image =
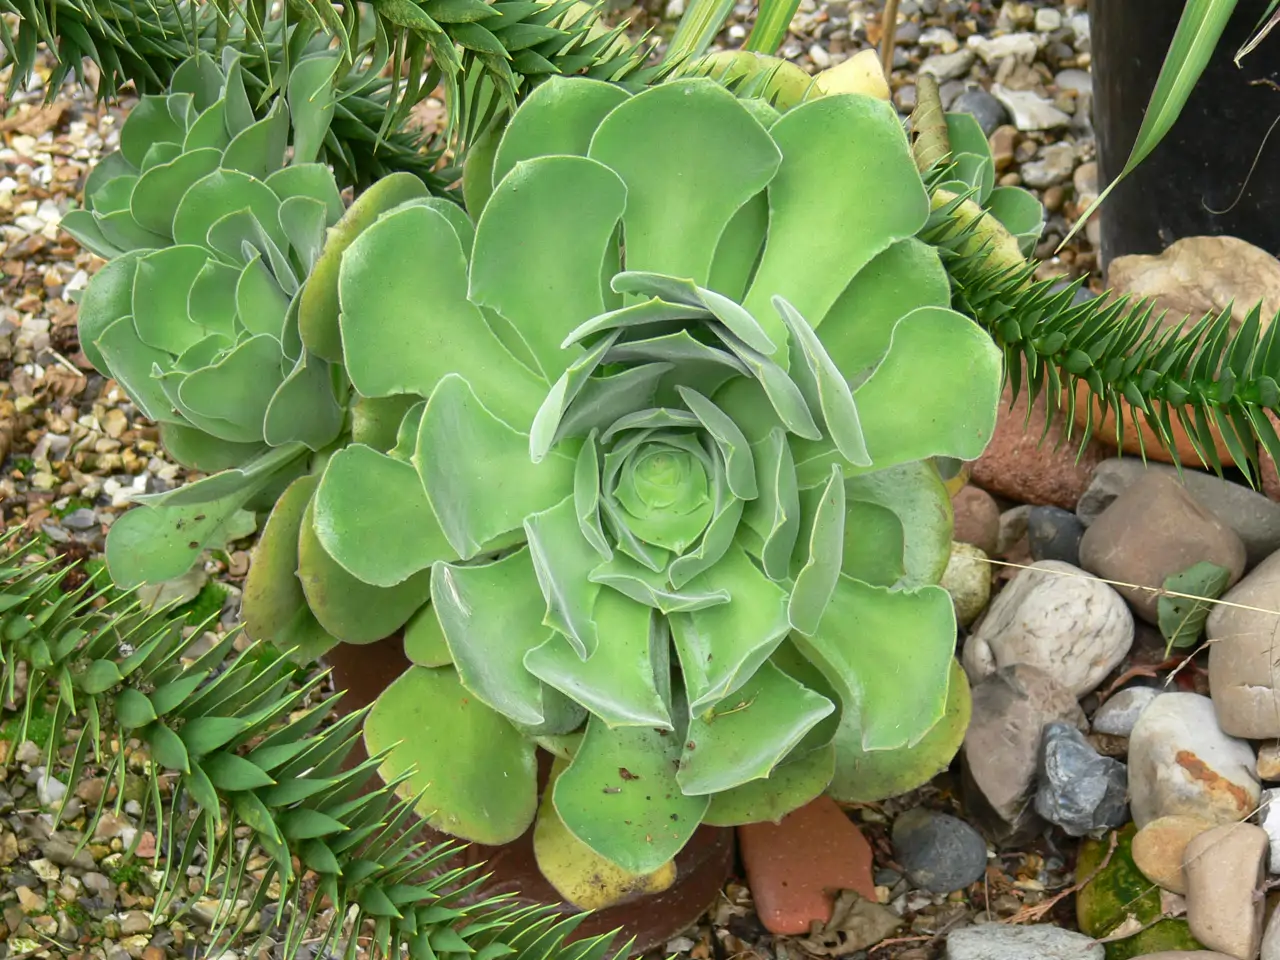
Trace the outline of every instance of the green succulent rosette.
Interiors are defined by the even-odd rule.
[[[710,79],[681,79],[636,94],[587,78],[551,78],[529,96],[470,185],[471,212],[370,191],[348,211],[349,235],[328,249],[308,283],[317,307],[301,311],[303,341],[339,348],[353,390],[352,441],[286,490],[267,524],[245,592],[250,631],[263,635],[308,618],[337,640],[364,644],[399,634],[411,667],[381,695],[364,727],[370,752],[389,750],[384,777],[413,771],[406,785],[434,827],[488,845],[517,839],[539,817],[543,869],[566,862],[547,845],[577,844],[587,859],[633,879],[664,871],[698,826],[776,819],[825,791],[841,796],[871,753],[921,763],[912,753],[946,717],[968,709],[953,677],[956,628],[950,597],[936,585],[950,553],[950,505],[931,457],[976,458],[993,432],[1001,378],[1000,354],[984,331],[948,307],[951,289],[936,249],[916,237],[930,222],[930,197],[893,108],[869,96],[825,96],[782,114],[761,100],[737,98]],[[561,758],[539,814],[535,751],[541,745]]]

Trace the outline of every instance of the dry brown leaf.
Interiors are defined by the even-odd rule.
[[[797,942],[809,953],[816,956],[842,957],[867,948],[888,937],[903,925],[903,920],[889,909],[850,890],[841,890],[836,900],[831,920],[822,926],[815,924],[808,937],[797,938]]]

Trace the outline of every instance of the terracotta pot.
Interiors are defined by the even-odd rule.
[[[1165,450],[1154,432],[1147,426],[1144,418],[1132,405],[1122,401],[1121,408],[1124,412],[1124,437],[1121,449],[1127,454],[1140,455],[1145,451],[1147,459],[1174,464],[1174,458]],[[1076,384],[1075,422],[1082,428],[1085,424],[1092,403],[1094,420],[1094,436],[1103,444],[1112,448],[1116,447],[1115,433],[1116,417],[1113,409],[1106,407],[1105,416],[1099,419],[1098,402],[1087,384],[1082,380]],[[1182,466],[1201,468],[1202,462],[1186,432],[1171,412],[1172,437]],[[1219,458],[1224,467],[1234,466],[1234,460],[1217,427],[1211,425],[1210,429]]]
[[[614,946],[634,937],[633,955],[660,946],[693,924],[717,897],[734,869],[734,830],[700,826],[676,859],[677,879],[669,889],[660,894],[639,897],[591,914],[577,929],[571,939],[583,939],[620,928],[622,937]],[[564,915],[582,912],[564,901],[542,875],[533,856],[532,827],[522,837],[511,843],[495,847],[472,844],[438,868],[440,872],[484,861],[489,880],[471,896],[474,901],[507,893],[521,902],[554,904]],[[333,672],[336,689],[346,691],[339,708],[346,713],[367,706],[410,665],[403,653],[400,636],[395,635],[372,645],[341,644],[324,657]],[[417,837],[433,844],[454,839],[423,824]],[[539,786],[545,785],[551,763],[551,756],[539,750]],[[361,742],[345,764],[348,768],[367,759]]]

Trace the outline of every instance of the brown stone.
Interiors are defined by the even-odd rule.
[[[1135,864],[1147,878],[1164,889],[1179,894],[1187,893],[1187,883],[1183,863],[1186,847],[1193,838],[1216,826],[1213,822],[1194,816],[1173,815],[1157,818],[1140,829],[1132,839],[1132,854]]]
[[[1260,780],[1267,781],[1275,781],[1280,780],[1280,741],[1274,740],[1259,745],[1257,764],[1257,772]]]
[[[1141,618],[1157,624],[1157,593],[1166,578],[1204,560],[1229,569],[1232,583],[1240,579],[1247,556],[1241,538],[1215,515],[1200,504],[1181,484],[1166,475],[1146,474],[1130,486],[1103,511],[1085,533],[1080,546],[1080,565],[1095,575],[1125,586],[1115,586]]]
[[[979,487],[968,485],[959,490],[952,498],[953,518],[953,539],[979,548],[989,555],[994,555],[998,545],[1000,526],[1000,510],[994,498]]]
[[[766,928],[777,935],[807,934],[812,922],[826,923],[831,919],[836,892],[850,888],[870,900],[877,899],[872,873],[873,853],[868,840],[832,798],[822,796],[784,817],[779,824],[764,822],[738,827],[738,837],[742,859],[759,918]]]
[[[1042,670],[1026,663],[1004,666],[972,687],[972,718],[963,742],[963,768],[966,808],[977,825],[996,843],[1017,842],[1042,825],[1031,804],[1043,726],[1054,721],[1066,721],[1085,731],[1089,724],[1074,695]]]
[[[1269,837],[1264,829],[1248,822],[1219,826],[1198,835],[1187,844],[1184,860],[1187,882],[1187,921],[1192,934],[1205,946],[1244,960],[1258,957],[1263,931]]]
[[[1023,503],[1057,506],[1072,510],[1088,485],[1094,466],[1108,455],[1105,447],[1092,439],[1080,453],[1080,432],[1075,430],[1070,440],[1064,438],[1068,417],[1063,409],[1055,409],[1052,423],[1046,435],[1044,428],[1047,408],[1043,392],[1032,406],[1029,420],[1025,388],[1011,407],[1011,388],[1006,384],[993,437],[985,452],[972,466],[973,481],[986,490]]]

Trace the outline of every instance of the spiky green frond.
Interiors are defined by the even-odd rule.
[[[317,697],[323,674],[299,682],[289,660],[257,643],[238,651],[235,632],[215,640],[184,639],[184,621],[165,610],[150,610],[93,577],[78,589],[67,589],[65,573],[9,536],[0,541],[0,687],[7,702],[16,698],[18,664],[26,664],[27,686],[15,732],[20,741],[31,732],[33,711],[48,706],[47,765],[70,752],[67,773],[74,784],[89,761],[107,768],[106,783],[118,783],[116,806],[123,805],[126,756],[110,744],[140,743],[149,756],[145,810],[155,813],[157,860],[164,859],[154,913],[177,919],[201,897],[216,896],[229,908],[217,911],[213,944],[225,933],[238,938],[271,896],[281,903],[271,930],[291,959],[308,931],[322,935],[321,954],[343,936],[349,910],[366,944],[375,958],[407,955],[415,960],[460,960],[465,955],[606,960],[613,955],[610,936],[562,946],[584,915],[564,918],[548,907],[529,908],[499,897],[473,902],[483,878],[478,867],[448,869],[456,843],[429,849],[414,839],[413,800],[396,796],[401,780],[384,784],[374,775],[380,756],[352,766],[345,763],[360,734],[364,711],[324,725],[339,697]],[[262,877],[248,878],[250,852],[237,845],[237,827],[247,826],[272,860]],[[189,869],[204,851],[203,891],[188,891]],[[85,843],[110,800],[106,789],[85,831]],[[348,935],[347,957],[354,957],[358,938]],[[230,910],[243,893],[248,910]],[[324,898],[329,918],[319,920]],[[162,778],[171,785],[162,800]]]
[[[623,25],[610,30],[599,23],[600,8],[573,0],[380,0],[368,4],[333,5],[329,0],[291,0],[274,13],[270,4],[232,0],[178,0],[172,3],[126,0],[0,0],[0,13],[17,16],[16,32],[0,19],[1,66],[14,66],[8,82],[10,95],[32,76],[40,47],[47,49],[55,62],[47,89],[51,98],[70,75],[83,83],[86,60],[100,70],[99,94],[114,98],[129,83],[140,93],[161,93],[183,61],[201,50],[217,60],[226,46],[240,50],[264,100],[282,86],[293,62],[335,43],[345,55],[337,80],[338,109],[326,156],[350,182],[362,187],[390,172],[402,169],[419,175],[438,193],[456,179],[457,170],[434,171],[441,151],[432,139],[405,129],[409,110],[443,83],[450,94],[449,131],[468,143],[496,115],[510,109],[544,76],[580,74],[607,80],[644,79],[640,72],[649,51],[646,38],[630,41]]]
[[[1006,372],[1015,396],[1025,391],[1031,401],[1044,392],[1050,414],[1067,418],[1067,436],[1086,444],[1108,411],[1114,416],[1116,444],[1122,444],[1135,411],[1169,454],[1178,457],[1173,431],[1179,425],[1192,443],[1202,465],[1220,474],[1224,467],[1214,433],[1218,432],[1235,465],[1256,483],[1261,453],[1280,460],[1280,438],[1267,414],[1280,411],[1280,324],[1264,324],[1259,304],[1233,332],[1230,309],[1167,326],[1148,300],[1097,298],[1078,305],[1073,300],[1084,279],[1064,287],[1053,279],[1035,281],[1036,263],[1013,269],[994,267],[983,251],[973,250],[974,224],[962,225],[955,211],[934,221],[928,240],[938,245],[952,281],[955,308],[973,317],[1005,352]],[[1085,382],[1092,397],[1081,426],[1077,418],[1077,386]]]

